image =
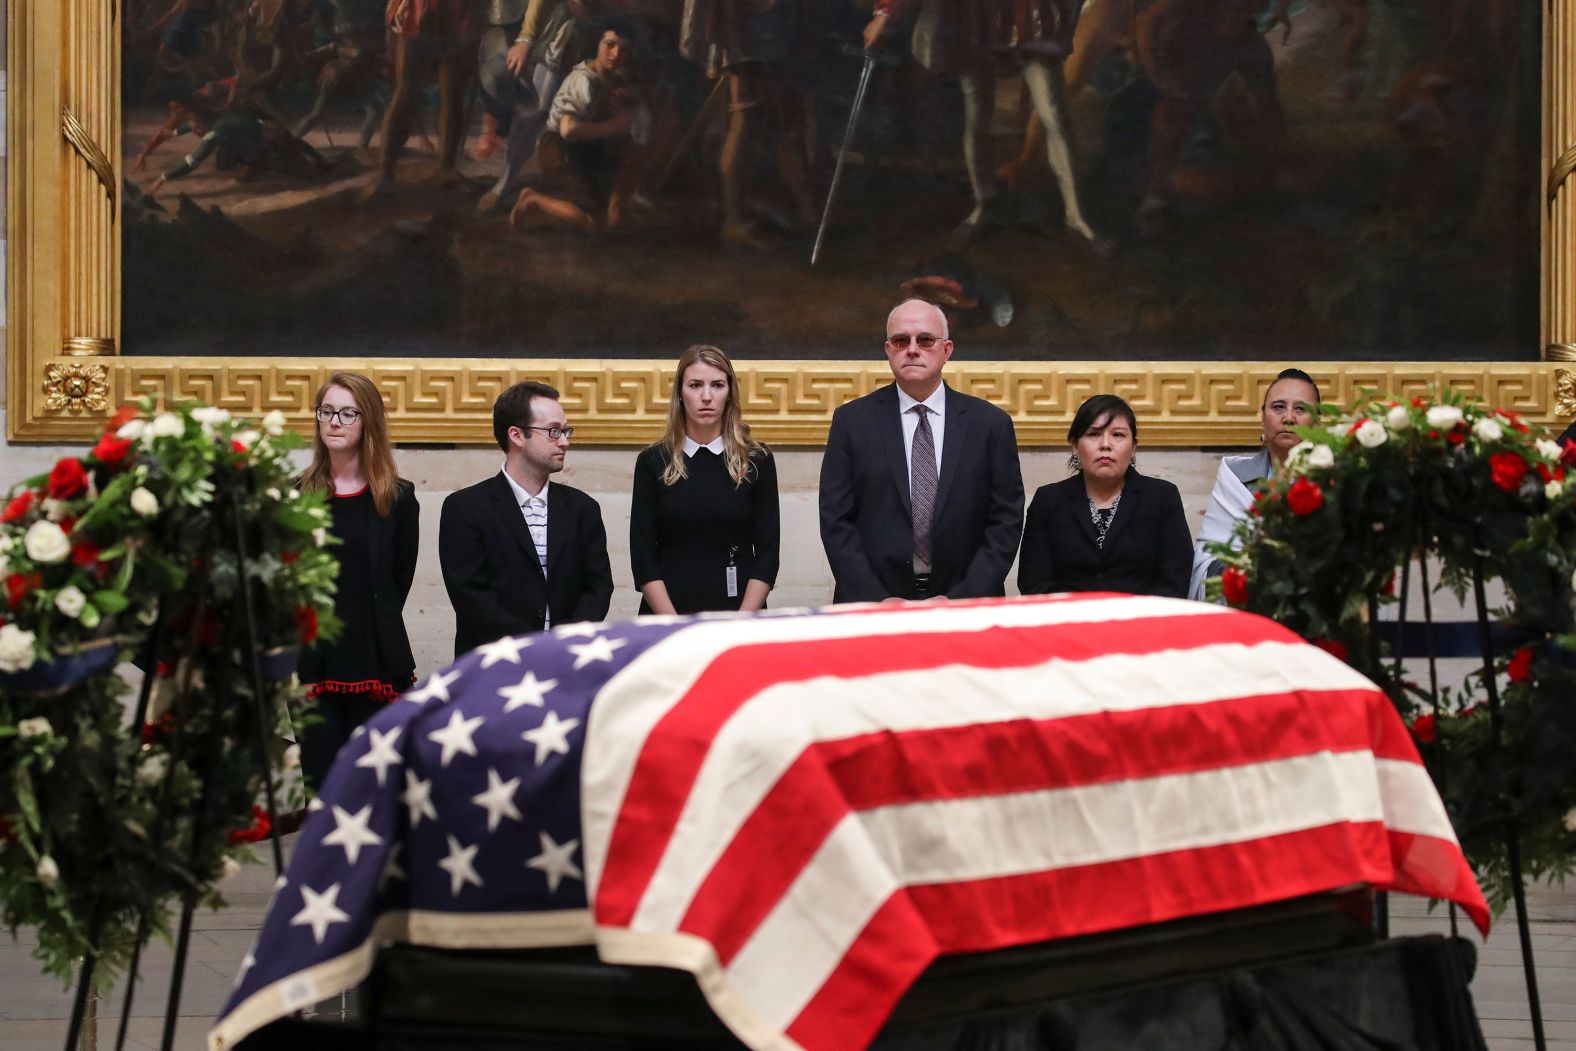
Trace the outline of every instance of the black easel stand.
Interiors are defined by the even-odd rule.
[[[214,520],[209,543],[216,546],[219,523],[227,509],[234,528],[234,551],[240,571],[241,605],[258,737],[258,755],[262,768],[275,874],[283,875],[284,858],[278,823],[273,773],[268,757],[270,726],[259,661],[258,632],[251,582],[244,569],[248,551],[236,487],[251,481],[246,477],[238,479],[218,479],[220,488],[214,499]],[[175,950],[161,1044],[162,1051],[172,1050],[197,897],[194,891],[185,894]],[[150,935],[151,907],[141,913],[116,1040],[117,1051],[124,1048],[143,947]],[[76,1051],[97,958],[91,949],[83,958],[64,1051]],[[144,675],[132,730],[138,732],[146,721],[157,664],[155,659]],[[199,596],[194,613],[189,653],[197,653],[196,635],[206,611],[208,560],[203,560]],[[220,735],[210,732],[209,754],[204,759],[204,791],[195,813],[205,813],[208,780],[221,756],[216,754]],[[182,731],[178,724],[163,787],[167,793],[172,782]],[[101,903],[90,926],[90,944],[97,944],[105,921]],[[158,654],[165,626],[163,613],[153,632],[152,653]],[[193,827],[191,847],[194,862],[202,840],[202,828]],[[161,829],[154,829],[154,838],[157,843]],[[160,824],[167,809],[161,807]],[[188,692],[189,684],[183,684],[182,693]]]

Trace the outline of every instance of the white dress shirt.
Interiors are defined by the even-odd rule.
[[[530,494],[504,470],[503,475],[508,482],[521,511],[533,541],[537,557],[545,579],[547,572],[548,487],[551,482],[545,482],[537,494]],[[544,629],[552,627],[550,610],[544,609]]]
[[[930,410],[929,419],[933,440],[937,472],[939,477],[942,454],[944,431],[946,385],[940,382],[930,396],[921,403],[909,395],[899,387],[897,391],[904,440],[905,460],[909,475],[912,476],[912,452],[914,436],[917,430],[919,413],[909,411],[916,405],[923,404]]]

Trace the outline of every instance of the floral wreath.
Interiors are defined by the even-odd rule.
[[[276,411],[254,425],[231,419],[225,410],[188,404],[160,413],[146,400],[120,410],[89,453],[62,458],[47,474],[24,480],[0,504],[0,877],[0,914],[8,926],[34,925],[45,970],[68,980],[77,959],[89,955],[111,974],[150,933],[167,932],[171,905],[181,899],[221,904],[218,887],[269,833],[263,785],[299,762],[299,750],[274,731],[260,741],[259,711],[276,727],[296,725],[305,699],[289,668],[289,649],[338,630],[332,606],[337,563],[330,551],[325,496],[292,488],[291,451],[304,445]],[[150,679],[141,726],[133,714],[144,701],[115,668],[133,660]],[[243,599],[250,592],[255,636],[248,632]],[[275,654],[252,673],[255,651]]]
[[[1511,411],[1468,404],[1459,393],[1401,399],[1366,396],[1349,412],[1323,406],[1319,425],[1298,429],[1304,440],[1288,453],[1285,472],[1267,481],[1229,543],[1212,546],[1226,567],[1210,596],[1274,619],[1350,663],[1385,688],[1409,725],[1492,905],[1501,910],[1513,892],[1506,832],[1515,829],[1526,876],[1564,878],[1576,858],[1576,612],[1576,486],[1567,487],[1567,471],[1576,468],[1576,444],[1559,445]],[[1438,561],[1441,583],[1465,603],[1479,581],[1499,579],[1505,587],[1506,607],[1492,612],[1496,673],[1507,680],[1502,690],[1477,671],[1458,689],[1428,690],[1407,679],[1400,661],[1389,659],[1374,627],[1378,606],[1396,602],[1396,572],[1422,555]]]

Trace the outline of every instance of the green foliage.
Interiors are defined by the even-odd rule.
[[[254,682],[235,538],[243,536],[258,643],[264,650],[292,647],[338,630],[332,607],[337,564],[328,549],[326,497],[294,490],[289,452],[303,444],[276,416],[257,428],[233,420],[222,410],[186,405],[156,414],[147,402],[119,413],[94,449],[12,489],[0,518],[0,811],[0,920],[38,929],[38,957],[48,971],[68,981],[77,959],[93,951],[109,976],[126,963],[145,915],[149,934],[167,933],[171,910],[185,896],[217,903],[219,881],[247,856],[265,769],[281,770],[292,760],[281,737],[258,740],[257,707],[293,723],[306,699],[295,680]],[[131,688],[112,668],[42,686],[26,675],[63,666],[61,657],[111,647],[118,662],[136,658],[153,680],[146,723],[128,726]]]
[[[1228,568],[1212,593],[1273,619],[1345,658],[1385,689],[1410,725],[1492,906],[1502,908],[1511,895],[1505,843],[1509,828],[1518,830],[1526,875],[1564,877],[1576,858],[1576,599],[1576,486],[1567,489],[1566,470],[1576,455],[1535,432],[1514,413],[1468,404],[1459,394],[1401,400],[1366,395],[1348,414],[1328,406],[1287,457],[1286,471],[1268,482],[1231,542],[1214,549]],[[1474,574],[1502,581],[1511,602],[1494,616],[1522,639],[1510,653],[1497,653],[1496,678],[1509,678],[1495,709],[1481,671],[1458,690],[1440,689],[1438,697],[1406,679],[1401,662],[1376,648],[1370,620],[1377,607],[1396,601],[1390,593],[1397,568],[1420,557],[1433,557],[1442,567],[1440,584],[1470,603]]]

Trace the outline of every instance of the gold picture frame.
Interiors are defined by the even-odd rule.
[[[113,406],[143,394],[197,398],[249,417],[277,409],[305,425],[313,391],[332,368],[353,368],[371,376],[387,397],[395,439],[404,442],[483,444],[490,440],[490,406],[497,392],[521,378],[543,379],[559,388],[579,436],[593,444],[647,443],[666,419],[670,360],[335,359],[184,358],[119,355],[119,38],[113,5],[97,0],[63,0],[50,4],[9,0],[8,15],[8,440],[25,442],[72,442],[90,439]],[[1576,169],[1576,8],[1551,3],[1544,16],[1542,169],[1547,172],[1541,236],[1541,362],[1345,362],[1322,364],[1315,372],[1329,399],[1344,403],[1363,388],[1409,393],[1445,384],[1552,426],[1576,415],[1576,364],[1576,321],[1576,204],[1569,178]],[[949,382],[1007,408],[1025,445],[1059,445],[1070,413],[1087,394],[1109,390],[1127,397],[1143,420],[1146,445],[1198,446],[1247,443],[1255,435],[1258,397],[1274,366],[1232,361],[1124,362],[1099,361],[971,362],[960,356],[948,369]],[[741,402],[758,434],[777,444],[820,445],[835,407],[889,380],[884,360],[858,361],[740,361]]]

